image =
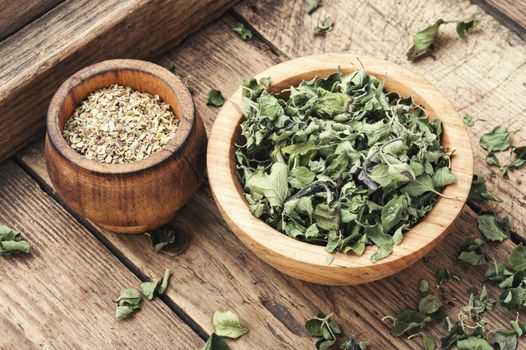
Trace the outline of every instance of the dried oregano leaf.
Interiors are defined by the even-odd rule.
[[[321,4],[321,0],[305,0],[305,10],[308,14],[312,14]]]
[[[214,332],[219,336],[231,338],[236,339],[240,337],[248,332],[247,328],[240,324],[238,317],[234,312],[227,310],[219,310],[214,312],[213,319]]]
[[[480,23],[480,20],[476,19],[472,19],[468,21],[461,21],[456,24],[456,31],[458,35],[461,39],[466,40],[467,38],[466,39],[467,34],[470,34],[474,32],[476,28]]]
[[[250,29],[246,28],[244,24],[242,23],[237,23],[232,29],[233,29],[233,31],[237,33],[243,40],[248,41],[252,39],[253,38],[253,34]]]
[[[511,146],[511,135],[506,127],[498,126],[491,131],[485,134],[481,137],[479,142],[481,147],[488,151],[503,151],[507,149]]]
[[[230,350],[230,348],[224,341],[221,337],[214,333],[212,333],[208,340],[201,349],[202,350]]]
[[[117,305],[115,317],[120,320],[129,316],[141,308],[141,296],[138,290],[134,288],[126,289],[122,290],[118,299],[117,300]]]
[[[329,76],[302,82],[284,95],[270,93],[253,78],[244,80],[242,92],[243,99],[242,106],[245,119],[241,125],[241,133],[246,142],[239,142],[235,153],[240,177],[251,212],[286,235],[304,241],[325,244],[327,252],[337,252],[363,254],[367,244],[379,247],[372,257],[373,262],[389,256],[395,244],[401,244],[403,234],[424,217],[432,208],[443,188],[456,181],[456,177],[450,170],[450,156],[440,143],[442,128],[439,120],[429,121],[423,107],[415,104],[412,98],[403,98],[394,92],[385,91],[382,81],[364,71],[358,71],[345,75],[338,71]]]
[[[418,57],[424,54],[429,50],[435,39],[437,35],[440,26],[445,23],[443,19],[438,19],[435,23],[420,31],[415,34],[413,38],[413,45],[408,52],[407,55],[408,60],[413,61]]]
[[[318,24],[313,30],[313,34],[316,36],[322,36],[326,34],[327,32],[331,32],[332,31],[334,26],[334,22],[333,18],[329,16],[330,17],[327,17]]]
[[[21,233],[16,230],[4,225],[0,225],[0,256],[6,256],[18,252],[29,253],[31,245],[26,241],[21,239]]]
[[[222,97],[221,91],[215,89],[211,89],[208,93],[208,95],[206,103],[208,105],[213,105],[217,107],[219,107],[223,105],[225,101],[223,95]]]

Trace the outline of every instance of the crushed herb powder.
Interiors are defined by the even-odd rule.
[[[137,91],[129,87],[114,84],[107,88],[97,90],[88,95],[86,99],[80,103],[66,123],[64,128],[63,135],[67,142],[74,150],[88,158],[104,163],[117,164],[129,163],[147,158],[167,145],[174,136],[178,128],[179,120],[172,111],[170,105],[161,100],[159,96]]]

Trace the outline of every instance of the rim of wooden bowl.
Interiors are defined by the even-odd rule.
[[[374,58],[347,54],[325,54],[298,58],[276,65],[257,75],[257,79],[269,76],[274,91],[279,91],[315,76],[326,76],[339,68],[345,73],[353,71],[363,64],[367,71],[379,77],[385,77],[386,89],[400,93],[405,96],[409,94],[415,97],[416,102],[424,105],[431,119],[438,118],[442,120],[443,134],[442,141],[444,145],[455,152],[452,158],[452,172],[457,176],[457,182],[446,187],[442,194],[456,199],[440,197],[430,213],[419,223],[406,233],[401,244],[396,246],[390,256],[375,263],[369,260],[377,247],[368,247],[362,256],[348,255],[340,253],[332,254],[334,259],[330,265],[326,260],[328,254],[323,247],[293,239],[278,231],[251,214],[237,175],[234,153],[234,142],[240,133],[241,111],[241,88],[234,93],[222,108],[214,124],[209,141],[207,156],[208,176],[213,195],[222,215],[235,234],[258,256],[279,270],[296,278],[317,283],[335,285],[365,283],[391,275],[409,266],[421,258],[440,242],[459,215],[466,201],[471,186],[473,171],[473,157],[470,139],[465,126],[452,105],[437,89],[424,79],[394,63]]]
[[[183,82],[175,75],[166,69],[156,64],[146,61],[130,59],[114,59],[99,62],[86,67],[72,75],[61,85],[52,98],[47,112],[47,134],[51,145],[61,156],[75,164],[93,173],[104,174],[130,174],[152,169],[177,155],[182,147],[187,143],[192,130],[195,126],[195,109],[191,95]],[[109,84],[94,83],[94,87],[83,91],[81,96],[77,100],[82,101],[89,93],[116,83],[126,86],[130,85],[119,82],[125,76],[120,74],[126,71],[138,72],[149,76],[157,84],[166,86],[174,95],[174,103],[169,102],[161,96],[162,101],[170,104],[174,113],[179,120],[179,126],[174,136],[168,144],[145,159],[123,164],[108,164],[89,159],[80,154],[69,145],[62,134],[63,126],[60,122],[60,114],[67,98],[77,93],[79,88],[84,86],[87,81],[94,81],[99,77],[112,74],[113,81]],[[141,86],[131,86],[138,91],[147,91],[151,83],[147,83]]]

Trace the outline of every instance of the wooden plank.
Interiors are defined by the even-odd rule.
[[[474,3],[478,5],[486,11],[490,15],[494,17],[502,24],[514,32],[523,39],[526,40],[526,0],[470,0]]]
[[[156,255],[148,248],[149,240],[142,236],[126,236],[104,233],[110,242],[145,274],[151,275],[161,267],[168,266],[173,269],[177,288],[168,291],[168,297],[208,332],[212,331],[210,316],[220,307],[233,309],[250,329],[248,334],[231,345],[233,349],[259,349],[263,343],[267,349],[312,349],[315,340],[307,336],[303,327],[304,322],[320,310],[326,313],[334,312],[346,332],[368,340],[377,349],[422,349],[418,340],[405,340],[391,337],[381,319],[384,315],[393,314],[405,305],[414,307],[419,295],[417,288],[418,282],[422,277],[433,281],[436,268],[446,266],[465,277],[464,281],[446,284],[446,294],[457,297],[450,314],[454,316],[459,305],[467,300],[465,293],[469,286],[481,286],[482,271],[459,266],[455,260],[456,249],[465,236],[476,232],[474,213],[467,208],[453,231],[432,253],[429,264],[419,262],[407,270],[383,281],[352,287],[325,287],[296,280],[281,274],[262,262],[248,251],[228,228],[220,215],[207,187],[203,187],[171,223],[181,234],[190,237],[190,247],[180,256]],[[269,47],[256,40],[246,44],[230,30],[236,21],[226,15],[222,20],[209,26],[162,59],[161,63],[165,65],[175,64],[180,75],[187,78],[196,91],[194,98],[197,108],[209,131],[218,110],[205,105],[206,92],[211,88],[219,88],[226,97],[237,88],[242,79],[266,68],[283,58],[274,53]],[[20,160],[44,182],[47,178],[41,143],[37,143],[20,155]],[[506,326],[507,320],[515,317],[515,313],[499,309],[487,319],[495,326]],[[514,245],[509,240],[494,250],[496,257],[504,257]],[[438,326],[431,332],[435,337],[445,332]],[[493,297],[498,294],[492,289]]]
[[[51,9],[64,0],[21,0],[17,1],[5,0],[0,0],[0,41],[1,41],[21,28]]]
[[[138,286],[141,282],[80,224],[50,197],[19,167],[12,162],[7,162],[0,167],[0,223],[13,227],[21,231],[32,246],[30,254],[0,258],[0,327],[3,331],[0,340],[0,348],[98,348],[198,348],[203,341],[163,303],[158,299],[152,302],[144,301],[142,310],[129,320],[119,321],[114,320],[115,303],[111,301],[117,297],[121,289]],[[160,269],[151,277],[161,275],[164,269]],[[170,288],[177,288],[173,282]]]
[[[497,125],[504,125],[514,131],[513,142],[517,145],[526,145],[526,128],[520,128],[526,121],[526,43],[497,22],[494,18],[484,13],[475,5],[454,0],[436,2],[430,1],[417,1],[399,2],[394,0],[382,2],[381,7],[376,1],[340,0],[325,2],[311,17],[304,12],[303,1],[258,1],[250,0],[236,5],[235,10],[242,16],[267,40],[285,56],[292,57],[325,52],[347,52],[375,57],[395,62],[426,78],[447,96],[461,115],[470,114],[475,118],[475,125],[469,129],[475,157],[475,171],[485,174],[492,170],[485,163],[486,152],[479,147],[479,138]],[[511,172],[509,181],[498,177],[490,180],[488,186],[495,195],[502,199],[502,203],[488,205],[483,209],[493,209],[501,216],[509,216],[514,232],[526,241],[526,169]],[[474,14],[481,18],[480,30],[470,36],[467,44],[457,38],[454,26],[442,26],[437,46],[432,57],[425,58],[416,63],[407,62],[405,54],[410,47],[413,34],[439,18],[449,19],[468,18]],[[334,30],[323,37],[312,37],[312,29],[319,21],[329,15],[335,19]]]
[[[0,163],[23,145],[44,126],[44,118],[49,99],[61,83],[70,75],[82,67],[101,60],[112,58],[151,58],[178,43],[187,35],[218,16],[237,0],[200,0],[196,1],[178,0],[154,0],[138,1],[130,0],[114,2],[102,0],[80,0],[63,3],[7,39],[0,43],[0,113],[2,120],[0,127]]]

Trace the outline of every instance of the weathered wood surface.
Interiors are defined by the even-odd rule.
[[[325,287],[302,282],[282,275],[252,255],[224,224],[206,184],[171,223],[182,234],[191,237],[189,248],[183,255],[175,256],[154,254],[149,247],[148,239],[142,236],[126,237],[102,232],[116,249],[145,274],[152,276],[168,265],[174,272],[173,288],[168,290],[168,297],[208,332],[212,332],[211,315],[218,307],[233,309],[250,329],[250,333],[230,345],[235,349],[258,349],[262,348],[275,349],[308,349],[313,347],[314,339],[307,337],[302,324],[320,310],[326,313],[333,312],[347,333],[369,340],[375,349],[421,349],[419,340],[405,340],[391,337],[381,319],[385,315],[392,315],[405,305],[415,307],[419,296],[417,285],[421,277],[434,281],[434,273],[437,268],[446,266],[464,277],[463,282],[450,282],[444,287],[447,295],[458,298],[449,314],[455,317],[458,306],[467,301],[466,290],[472,286],[481,286],[482,271],[460,265],[455,260],[458,246],[465,236],[476,233],[476,215],[467,208],[452,232],[432,253],[428,265],[421,261],[409,269],[382,281],[355,287]],[[175,64],[178,72],[183,78],[187,78],[196,91],[194,98],[198,111],[209,131],[218,110],[205,105],[206,94],[210,88],[219,88],[226,97],[236,90],[243,78],[254,74],[286,58],[258,40],[247,43],[238,38],[230,29],[237,21],[226,15],[222,20],[210,25],[160,61],[165,65]],[[19,159],[38,177],[48,182],[41,143],[37,143],[21,154]],[[500,308],[489,316],[488,321],[495,327],[507,327],[507,322],[515,316],[515,312],[506,312]],[[504,258],[514,245],[508,240],[493,250],[497,257]],[[445,333],[439,325],[431,333],[436,337]],[[497,297],[496,289],[491,288],[492,296]]]
[[[523,39],[526,40],[526,0],[470,0],[474,3],[477,4],[494,17],[501,23],[513,31]]]
[[[0,259],[0,326],[2,330],[0,349],[69,348],[74,349],[119,348],[134,349],[157,348],[196,349],[204,342],[159,299],[152,302],[144,301],[140,316],[117,322],[114,317],[116,303],[112,301],[118,297],[120,290],[140,285],[141,281],[135,276],[85,228],[50,197],[19,167],[12,162],[7,162],[0,167],[0,197],[2,201],[0,208],[0,223],[19,229],[32,246],[30,255],[20,254]],[[161,275],[165,268],[161,268],[150,275],[155,278]],[[177,288],[173,282],[170,288]]]
[[[51,9],[64,0],[0,0],[0,41],[1,41]]]
[[[196,1],[178,0],[117,1],[91,0],[78,0],[63,3],[0,43],[0,113],[2,120],[0,127],[0,163],[22,146],[44,126],[44,119],[49,99],[61,83],[78,69],[101,60],[113,58],[153,58],[178,43],[185,37],[219,15],[237,0],[200,0]]]
[[[474,117],[475,125],[470,129],[477,173],[487,174],[491,169],[484,162],[486,152],[479,147],[479,138],[498,124],[514,130],[513,143],[517,145],[526,145],[526,128],[522,127],[526,122],[526,43],[476,6],[466,1],[449,0],[445,1],[375,1],[343,0],[327,1],[310,16],[305,13],[302,1],[265,1],[249,0],[236,5],[235,10],[253,26],[282,56],[293,57],[316,53],[333,52],[347,52],[359,55],[367,55],[396,62],[427,79],[446,95],[458,110],[460,117],[468,113]],[[504,202],[487,206],[493,209],[501,216],[509,216],[514,230],[521,238],[526,239],[526,169],[511,172],[509,181],[497,176],[489,181],[489,189]],[[476,14],[482,21],[480,28],[464,42],[457,38],[454,25],[441,27],[437,45],[432,55],[413,64],[405,59],[414,34],[440,18],[449,19],[469,18]],[[335,21],[334,30],[323,37],[312,37],[312,30],[318,22],[328,16],[332,16]]]

